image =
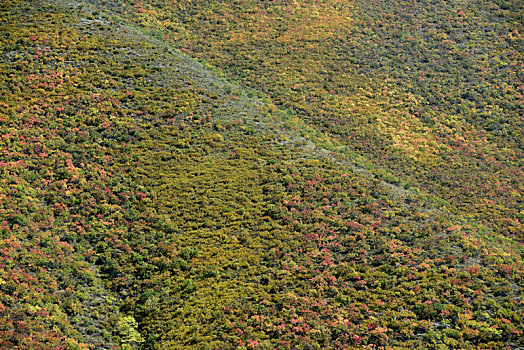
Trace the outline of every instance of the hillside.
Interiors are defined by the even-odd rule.
[[[153,0],[135,2],[105,1],[106,7],[121,14],[122,18],[135,22],[152,35],[165,40],[194,57],[204,59],[227,75],[269,97],[279,106],[289,109],[303,120],[371,162],[374,168],[382,168],[388,180],[435,194],[462,209],[461,213],[493,225],[522,241],[522,178],[524,113],[523,96],[523,4],[518,1],[480,1],[473,4],[462,0],[413,3],[409,1],[300,2],[282,1],[265,2],[253,0],[240,2],[178,1],[171,4]]]
[[[375,2],[259,1],[67,1],[5,0],[0,5],[0,349],[336,349],[369,348],[498,349],[523,347],[522,144],[522,9],[518,2],[440,3]]]

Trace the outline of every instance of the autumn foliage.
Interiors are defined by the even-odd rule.
[[[522,9],[517,2],[495,1],[462,2],[358,1],[106,1],[66,2],[7,0],[0,7],[0,349],[427,349],[502,349],[523,346],[522,145]]]

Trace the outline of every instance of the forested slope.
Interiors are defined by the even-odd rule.
[[[523,346],[521,204],[522,191],[519,105],[514,100],[492,105],[507,132],[496,132],[456,111],[462,101],[439,104],[429,121],[422,118],[424,89],[405,90],[407,78],[398,74],[382,81],[380,65],[365,72],[366,53],[336,52],[338,36],[351,37],[364,22],[365,7],[334,2],[272,3],[199,2],[99,3],[6,0],[0,4],[0,174],[0,348],[39,349],[206,349],[257,348],[261,349],[430,348],[438,349],[509,348]],[[206,55],[206,67],[172,48],[170,42],[194,55]],[[521,69],[507,77],[507,94],[514,96]],[[211,69],[209,63],[240,81],[236,85]],[[522,64],[518,48],[511,46],[512,64]],[[278,31],[281,26],[296,28],[285,36]],[[518,16],[520,12],[500,9],[503,16]],[[496,25],[518,26],[503,17]],[[227,46],[222,41],[224,35],[236,35]],[[436,169],[448,175],[422,176]],[[467,194],[461,185],[469,186],[478,193]],[[442,117],[455,113],[454,124]],[[275,35],[270,41],[263,39],[266,31]],[[521,45],[517,30],[513,45]]]
[[[462,213],[493,224],[522,241],[522,201],[523,117],[523,4],[519,1],[375,1],[224,1],[179,1],[167,4],[162,1],[107,1],[105,7],[138,24],[151,34],[166,40],[194,57],[204,59],[227,75],[271,98],[277,104],[292,111],[306,122],[334,138],[385,171],[389,180],[435,194],[462,209]]]

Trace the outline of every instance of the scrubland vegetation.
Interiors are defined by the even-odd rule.
[[[523,338],[523,91],[522,3],[515,1],[256,1],[42,1],[4,0],[0,10],[0,349],[18,349],[499,349],[524,347]]]

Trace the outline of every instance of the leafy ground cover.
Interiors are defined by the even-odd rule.
[[[523,48],[522,3],[509,1],[451,2],[370,1],[336,2],[304,1],[245,1],[239,2],[179,1],[167,4],[162,1],[119,1],[106,2],[106,6],[139,25],[149,33],[165,40],[196,58],[202,58],[232,78],[270,98],[279,105],[292,111],[306,122],[372,162],[374,168],[382,168],[389,181],[418,188],[450,201],[465,215],[477,218],[522,241],[522,149],[523,131],[522,76]]]
[[[81,3],[10,0],[1,3],[0,120],[1,149],[0,206],[0,347],[7,349],[107,349],[111,348],[204,349],[257,348],[261,349],[430,348],[440,349],[507,348],[522,346],[522,249],[517,205],[521,194],[518,173],[518,129],[511,129],[512,136],[490,133],[478,147],[493,156],[509,155],[499,173],[479,166],[478,173],[514,187],[494,198],[492,208],[468,207],[463,195],[439,197],[444,190],[454,191],[459,178],[440,185],[401,173],[407,159],[389,160],[378,144],[379,136],[397,132],[414,140],[413,124],[401,124],[416,112],[398,101],[389,127],[374,118],[392,107],[388,89],[371,89],[378,83],[364,79],[351,61],[326,54],[326,45],[357,28],[355,10],[343,4],[305,2],[293,11],[287,3],[258,4],[261,13],[233,3],[208,3],[207,13],[199,2],[127,4],[129,18],[103,11],[120,11],[117,3],[98,8]],[[274,35],[290,51],[280,55],[296,68],[263,70],[267,78],[248,79],[255,67],[244,62],[245,84],[257,89],[242,88],[165,44],[181,35],[197,49],[204,41],[198,37],[206,32],[209,48],[201,54],[219,55],[216,37],[227,33],[203,24],[227,24],[238,45],[221,46],[238,56],[252,34]],[[344,93],[324,92],[320,84],[311,111],[326,110],[313,118],[296,106],[302,95],[282,77],[310,66],[312,85],[337,78]],[[341,118],[335,111],[344,103],[354,103],[355,119]],[[440,159],[440,155],[419,149],[416,165],[425,170],[423,159]],[[146,28],[146,35],[118,21],[135,20]],[[295,28],[286,40],[275,27],[280,25]],[[272,25],[248,28],[262,17]],[[272,48],[256,43],[261,58]],[[509,110],[503,110],[512,124],[519,122]],[[349,140],[342,136],[350,129],[359,134]],[[351,63],[346,76],[333,73]],[[494,140],[503,140],[506,148],[492,147]],[[458,117],[457,124],[466,128],[469,122]],[[475,139],[464,134],[461,142],[465,144]],[[236,66],[227,69],[239,80]],[[496,212],[493,222],[481,219]],[[411,182],[422,188],[405,190]],[[459,174],[473,165],[455,168]],[[218,59],[212,63],[227,72]],[[323,60],[310,58],[315,51]],[[395,164],[390,173],[381,169]],[[401,84],[397,96],[405,97]],[[294,109],[285,112],[278,105]]]

